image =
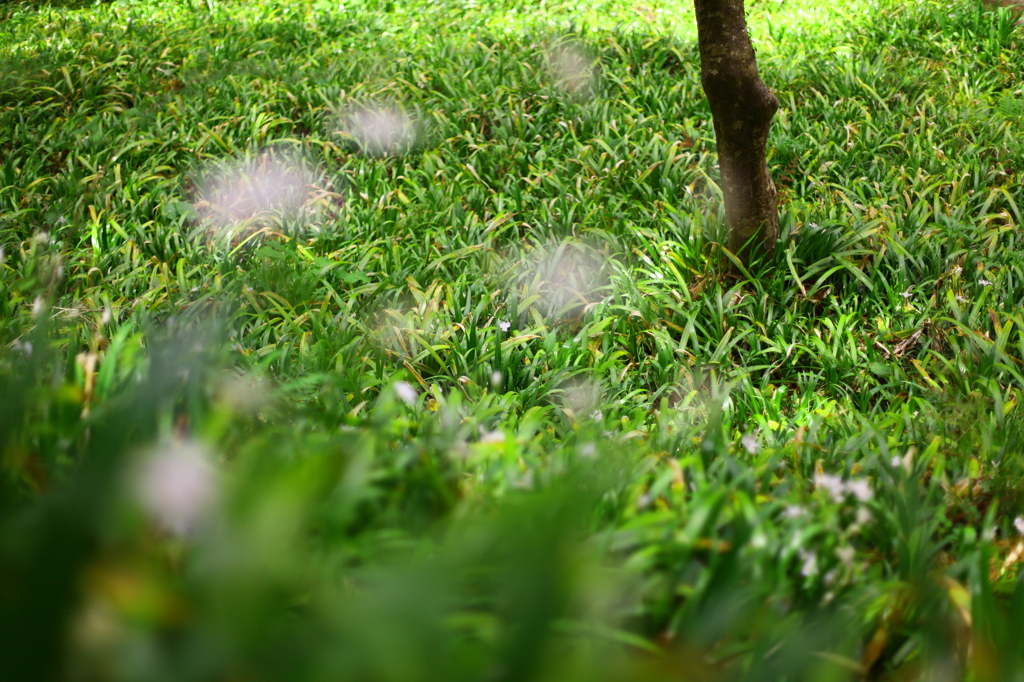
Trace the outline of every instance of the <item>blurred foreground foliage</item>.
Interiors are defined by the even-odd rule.
[[[48,350],[46,325],[38,325],[31,353],[7,354],[2,363],[3,506],[0,518],[0,639],[5,669],[17,680],[625,680],[855,679],[890,666],[934,679],[1018,679],[1024,668],[1017,635],[1024,624],[1024,583],[1015,576],[1021,542],[1007,555],[992,503],[979,529],[960,523],[940,480],[941,454],[901,449],[892,420],[864,423],[844,434],[819,415],[800,444],[759,449],[732,442],[719,395],[682,411],[664,407],[647,438],[616,442],[592,422],[556,436],[536,414],[482,435],[458,393],[429,397],[399,380],[360,413],[296,405],[288,390],[216,364],[217,328],[149,329],[147,347],[119,368],[123,381],[95,406],[80,388],[59,380],[64,359]],[[848,464],[834,476],[803,460],[825,443]]]
[[[591,4],[580,29],[578,3],[359,2],[120,2],[7,5],[0,31],[0,675],[15,680],[673,680],[1024,679],[1022,433],[1024,262],[1020,252],[1022,35],[1009,18],[960,2],[752,3],[751,22],[764,74],[783,102],[771,143],[784,231],[777,257],[739,280],[726,276],[713,140],[682,0],[653,9],[608,0]]]

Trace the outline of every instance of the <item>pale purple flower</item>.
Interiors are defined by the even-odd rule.
[[[799,552],[802,563],[800,571],[803,577],[809,577],[817,574],[817,560],[815,552],[801,549]]]
[[[872,499],[873,492],[867,479],[862,478],[852,479],[846,483],[845,487],[847,492],[855,496],[861,502],[866,502]]]
[[[184,536],[197,529],[216,498],[216,472],[205,448],[192,440],[162,447],[143,461],[136,473],[135,492],[140,503],[159,525],[175,535]]]
[[[549,63],[558,85],[568,92],[583,96],[591,94],[595,79],[590,56],[571,45],[557,50],[552,50],[549,54]]]
[[[992,282],[988,280],[983,278],[983,279],[978,280],[978,284],[984,287],[991,286]]]
[[[746,449],[749,454],[756,454],[759,449],[759,445],[756,436],[749,434],[742,436],[741,445]]]
[[[849,495],[854,496],[859,502],[866,502],[873,498],[873,492],[867,479],[858,478],[843,482],[839,476],[824,473],[815,475],[814,480],[816,488],[828,492],[835,502],[841,502]]]
[[[787,518],[794,519],[804,515],[806,513],[806,509],[798,505],[789,505],[783,510],[783,515]]]
[[[417,391],[408,383],[403,381],[399,381],[394,383],[394,389],[396,394],[402,401],[411,406],[415,405],[418,395]]]
[[[500,329],[502,332],[506,332],[510,329],[511,325],[511,323],[506,321],[499,321],[498,325]]]
[[[846,546],[835,549],[835,553],[842,563],[848,567],[852,567],[855,556],[855,549],[851,546]]]
[[[366,152],[375,156],[383,156],[399,150],[414,142],[416,137],[415,125],[408,115],[400,109],[382,104],[376,104],[354,110],[348,115],[346,123],[347,132],[358,141]]]
[[[500,430],[493,430],[482,434],[480,441],[482,443],[501,443],[505,442],[505,434]]]
[[[1014,520],[1014,526],[1017,531],[1022,535],[1024,535],[1024,517],[1017,516]]]
[[[828,474],[815,474],[814,481],[816,488],[828,492],[836,502],[840,502],[844,499],[846,492],[844,484],[839,476]]]

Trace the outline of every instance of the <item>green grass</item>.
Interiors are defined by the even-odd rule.
[[[1024,208],[1024,34],[1007,15],[934,2],[752,3],[749,17],[763,77],[782,102],[768,147],[781,202],[782,239],[773,261],[755,263],[742,279],[729,276],[714,143],[688,3],[571,2],[200,2],[10,3],[0,10],[0,598],[0,641],[20,679],[152,680],[679,679],[1022,679],[1024,662],[1013,638],[1024,624],[1019,519],[1023,516],[1024,256],[1018,246]],[[205,450],[215,464],[218,492],[198,527],[177,535],[147,513],[125,480],[154,451]]]

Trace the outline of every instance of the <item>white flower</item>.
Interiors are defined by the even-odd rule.
[[[1017,531],[1022,535],[1024,535],[1024,517],[1017,516],[1014,520],[1014,526]]]
[[[597,421],[603,421],[603,412],[599,410],[595,410],[590,416],[592,420]]]
[[[988,280],[983,278],[983,279],[978,280],[978,284],[984,287],[991,286],[992,282]]]
[[[502,332],[506,332],[510,329],[511,325],[511,323],[506,321],[499,321],[498,324],[499,327]]]
[[[42,313],[43,307],[43,300],[41,296],[37,296],[34,300],[31,314],[33,318],[38,317]]]
[[[756,437],[750,433],[742,437],[741,441],[741,445],[746,449],[749,454],[756,454],[760,448]]]
[[[866,524],[872,520],[872,516],[869,510],[863,507],[858,507],[856,514],[856,521],[857,525],[862,526]]]
[[[396,394],[402,401],[411,406],[416,404],[418,395],[417,391],[408,383],[403,381],[397,381],[393,386]]]
[[[784,517],[792,519],[797,518],[805,514],[806,510],[802,507],[797,505],[788,505],[783,512]]]
[[[845,487],[846,491],[854,496],[861,502],[866,502],[873,498],[873,492],[867,479],[863,478],[849,480]]]
[[[829,474],[816,474],[814,478],[815,488],[828,492],[836,502],[840,502],[844,499],[846,491],[843,483],[840,477]]]
[[[360,108],[349,113],[346,123],[347,132],[359,141],[364,150],[371,155],[378,156],[388,155],[414,142],[416,138],[415,124],[406,113],[397,108],[381,104]]]
[[[817,561],[815,552],[801,549],[799,552],[802,562],[800,572],[803,577],[809,577],[815,575],[817,572]]]
[[[846,546],[835,549],[835,553],[842,563],[848,567],[852,567],[855,556],[855,549],[851,546]]]
[[[191,440],[180,444],[172,444],[161,448],[144,460],[136,473],[135,492],[139,501],[159,525],[176,535],[183,536],[197,529],[216,497],[215,469],[205,448]]]
[[[893,456],[890,461],[890,465],[895,468],[902,466],[902,459],[898,456]]]
[[[859,502],[866,502],[873,498],[873,492],[867,479],[859,478],[844,482],[838,475],[824,474],[815,474],[814,481],[816,488],[828,492],[835,502],[841,502],[849,495],[853,495]]]
[[[912,287],[908,287],[907,289],[900,294],[900,296],[904,297],[905,299],[909,299],[912,295],[911,291]]]
[[[499,430],[493,430],[481,435],[480,442],[483,443],[501,443],[505,442],[505,433]]]
[[[597,452],[596,447],[594,443],[585,443],[581,448],[580,452],[580,456],[586,458],[591,458],[595,456]]]
[[[955,300],[959,302],[963,303],[967,302],[968,299],[964,296],[960,294],[955,295]]]

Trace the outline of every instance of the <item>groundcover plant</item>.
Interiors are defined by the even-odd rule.
[[[1024,31],[1009,12],[963,1],[749,2],[748,21],[762,76],[780,102],[767,149],[779,197],[780,239],[772,256],[738,269],[728,253],[712,122],[701,87],[693,8],[685,2],[460,0],[7,2],[0,10],[0,677],[8,681],[821,680],[1024,680],[1024,467],[1024,319],[1024,255],[1018,251],[1024,204]]]

